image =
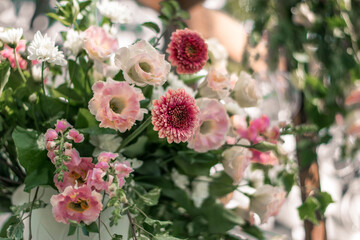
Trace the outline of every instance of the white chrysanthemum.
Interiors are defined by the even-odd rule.
[[[21,28],[13,28],[4,31],[0,33],[0,40],[7,44],[11,44],[16,45],[20,40],[23,34],[23,29]]]
[[[62,51],[59,51],[57,46],[55,46],[55,41],[54,41],[45,34],[43,37],[39,30],[35,35],[33,40],[30,44],[28,48],[29,55],[27,59],[32,60],[46,61],[50,63],[52,63],[63,66],[66,65],[66,60],[64,59],[64,55]]]
[[[72,29],[70,29],[67,33],[66,40],[64,43],[64,47],[72,52],[72,54],[76,56],[82,48],[83,46],[83,40],[82,36],[79,32],[75,31]]]
[[[192,189],[191,198],[194,202],[194,205],[199,208],[200,208],[203,202],[209,195],[209,182],[208,178],[204,176],[199,176],[201,177],[197,177],[192,183]]]
[[[171,174],[171,178],[176,186],[180,188],[181,189],[186,190],[189,184],[189,180],[187,176],[185,175],[180,174],[175,168],[173,168]]]
[[[112,22],[117,23],[121,23],[121,24],[125,23],[129,23],[132,19],[132,12],[126,4],[115,1],[112,1],[104,0],[97,4],[97,7],[102,15],[110,19]]]

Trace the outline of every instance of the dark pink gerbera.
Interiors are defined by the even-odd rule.
[[[166,92],[165,96],[161,96],[160,99],[153,101],[152,118],[152,123],[154,126],[154,130],[158,132],[160,138],[167,138],[168,143],[176,142],[174,143],[184,142],[188,141],[192,136],[199,123],[199,117],[200,111],[193,97],[186,93],[184,89],[180,89],[174,90],[170,89]]]
[[[169,60],[173,66],[177,67],[176,71],[180,74],[192,74],[197,72],[202,69],[205,65],[208,59],[207,45],[198,32],[187,29],[182,30],[178,30],[172,33],[171,41],[166,52],[169,53]]]

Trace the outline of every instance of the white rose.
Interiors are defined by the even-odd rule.
[[[117,50],[115,57],[115,64],[123,70],[124,77],[129,83],[133,83],[139,86],[144,86],[148,84],[155,86],[163,85],[165,82],[170,71],[170,64],[165,59],[165,55],[160,53],[152,46],[145,40],[142,40],[128,47],[124,47]]]
[[[253,195],[251,199],[250,206],[250,210],[258,214],[260,218],[262,223],[267,222],[268,218],[272,216],[276,216],[278,213],[284,201],[285,201],[286,193],[282,188],[269,185],[264,185],[259,188],[256,191]]]
[[[249,74],[245,72],[241,72],[241,73],[238,80],[235,85],[234,90],[234,98],[237,103],[242,107],[252,107],[256,106],[260,97],[260,95],[258,89],[256,85],[256,81]]]
[[[233,184],[235,185],[239,184],[243,177],[244,170],[246,169],[249,164],[250,160],[250,151],[244,147],[234,146],[224,151],[222,155],[223,159],[222,164],[223,162],[224,169],[227,174],[234,180]]]

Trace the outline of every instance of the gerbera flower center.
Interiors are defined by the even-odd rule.
[[[139,65],[141,69],[145,72],[150,73],[152,68],[150,64],[146,62],[140,62]]]
[[[191,57],[196,55],[197,51],[195,47],[191,45],[187,45],[185,49],[187,56]]]
[[[204,121],[200,127],[200,133],[202,134],[206,134],[210,133],[213,127],[214,123],[214,121],[210,120],[206,120],[208,121]]]
[[[169,117],[169,122],[171,125],[172,126],[176,128],[182,128],[188,125],[188,113],[185,105],[179,105],[174,108],[168,111]]]
[[[121,112],[125,109],[126,105],[125,101],[123,100],[125,99],[119,98],[115,98],[111,99],[110,103],[110,107],[114,113],[121,114]]]
[[[70,202],[68,205],[69,208],[75,211],[79,212],[83,212],[89,208],[89,206],[86,200],[84,200],[80,198],[75,202]]]

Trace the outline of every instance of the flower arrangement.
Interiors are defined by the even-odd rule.
[[[234,105],[239,109],[255,106],[262,98],[251,75],[243,71],[239,76],[230,73],[214,59],[215,54],[200,34],[185,27],[183,20],[188,16],[174,0],[163,1],[160,18],[163,22],[163,30],[153,22],[142,23],[142,27],[152,29],[156,34],[150,41],[142,39],[126,47],[119,48],[117,40],[105,27],[131,22],[130,9],[118,2],[102,1],[96,6],[103,16],[100,24],[91,21],[92,1],[69,1],[58,3],[56,11],[48,15],[71,29],[63,34],[62,47],[48,36],[37,32],[33,40],[23,39],[22,29],[7,29],[0,33],[2,44],[0,70],[1,85],[0,94],[0,130],[3,136],[1,148],[2,174],[0,181],[4,202],[8,204],[12,193],[21,184],[25,185],[24,191],[33,193],[32,198],[21,206],[10,206],[13,215],[7,226],[7,239],[42,239],[31,230],[32,212],[47,205],[38,194],[46,186],[57,190],[49,200],[55,221],[68,225],[70,235],[76,234],[78,240],[80,229],[86,236],[90,233],[107,234],[108,239],[122,239],[121,235],[109,231],[101,216],[105,210],[111,209],[109,226],[116,226],[123,217],[129,220],[131,239],[234,239],[229,231],[237,226],[260,239],[265,239],[253,220],[256,214],[262,223],[276,215],[296,180],[297,166],[281,149],[282,135],[307,132],[307,127],[292,127],[286,123],[271,123],[266,114],[253,119],[232,109]],[[225,200],[235,191],[239,192],[250,201],[244,214],[238,214],[239,209],[228,209]],[[157,48],[167,29],[174,26],[179,28],[172,35],[165,54]],[[253,170],[261,171],[265,177],[257,187],[249,176]],[[23,236],[24,221],[27,217],[29,222],[29,236]],[[273,166],[277,166],[277,176],[269,176]],[[120,18],[117,11],[126,11]],[[251,190],[243,190],[246,184]]]

